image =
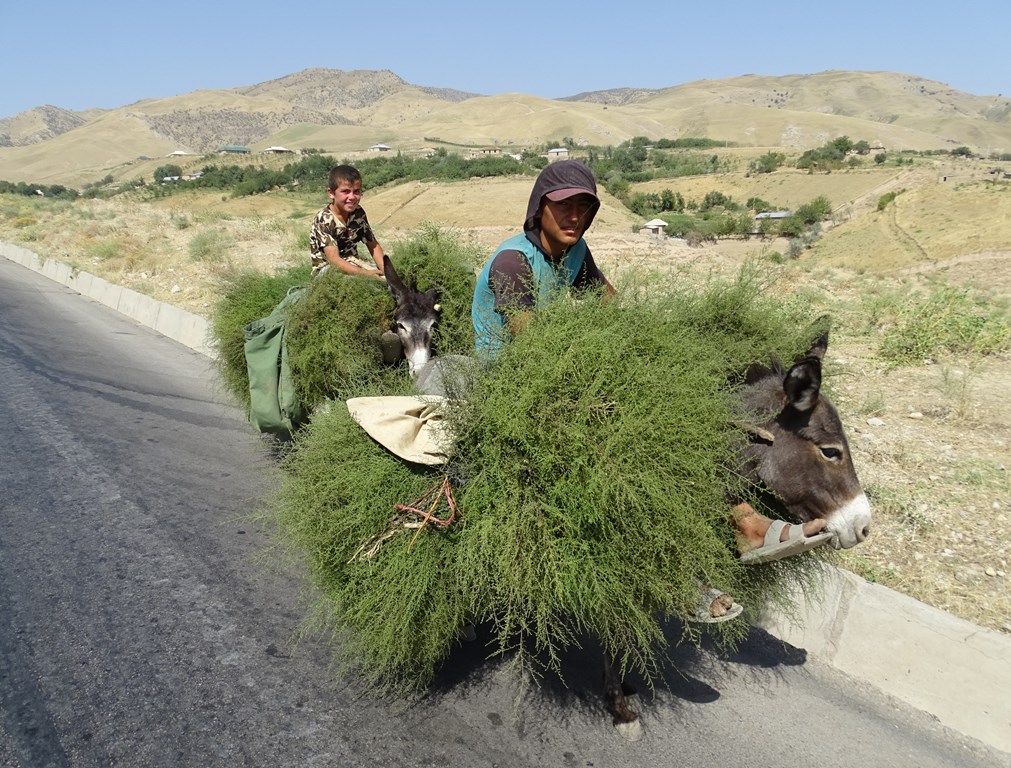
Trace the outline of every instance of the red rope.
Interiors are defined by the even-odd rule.
[[[408,552],[423,528],[430,522],[445,528],[451,524],[455,518],[456,508],[448,475],[442,479],[441,483],[436,483],[417,499],[409,505],[395,504],[395,509],[400,512],[409,512],[423,517],[422,522],[408,546]],[[442,518],[435,516],[434,512],[443,496],[445,496],[449,511],[449,516]],[[427,505],[427,511],[420,508]]]

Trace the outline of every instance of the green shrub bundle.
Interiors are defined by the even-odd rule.
[[[508,346],[498,360],[477,372],[467,399],[448,404],[445,414],[457,437],[448,466],[420,471],[388,453],[356,426],[341,405],[313,421],[289,457],[277,513],[280,533],[304,551],[320,598],[318,618],[339,639],[338,656],[373,684],[412,688],[428,683],[468,621],[491,626],[494,651],[510,653],[523,667],[558,672],[560,655],[586,634],[595,635],[623,666],[653,678],[662,659],[665,615],[694,613],[700,577],[752,607],[779,593],[786,579],[811,571],[812,558],[795,558],[764,566],[741,567],[736,555],[726,494],[734,486],[749,492],[735,472],[738,407],[733,391],[747,365],[775,353],[788,359],[805,350],[815,334],[808,322],[763,295],[752,275],[733,283],[710,285],[695,292],[657,282],[623,285],[614,300],[560,301],[545,310]],[[452,479],[458,516],[448,527],[404,528],[396,504],[406,504],[440,482],[444,472]],[[744,629],[733,622],[716,626],[732,641]]]
[[[211,332],[213,344],[217,351],[216,361],[220,377],[226,390],[233,395],[248,408],[250,396],[248,375],[244,353],[244,326],[253,321],[267,316],[281,301],[291,287],[307,285],[311,277],[310,266],[306,265],[279,271],[275,276],[253,271],[243,271],[235,273],[226,278],[220,288],[221,296],[214,310],[211,320]]]
[[[379,344],[379,335],[389,328],[393,317],[394,303],[384,282],[365,276],[348,276],[335,270],[328,271],[312,279],[309,290],[292,308],[287,327],[288,362],[300,399],[311,410],[328,398],[345,399],[358,395],[389,392],[404,386],[400,382],[405,376],[399,369],[383,366]]]
[[[439,354],[468,354],[473,351],[474,337],[470,313],[477,268],[486,255],[476,247],[462,243],[454,232],[427,223],[421,225],[411,238],[395,244],[393,258],[398,273],[406,283],[413,282],[422,292],[436,286],[442,308],[440,321],[435,334],[434,347]]]
[[[345,276],[333,269],[314,279],[307,264],[272,275],[254,272],[240,272],[227,280],[212,318],[212,337],[218,352],[218,367],[225,388],[248,407],[249,399],[243,326],[268,315],[293,286],[310,286],[310,290],[293,308],[287,334],[289,360],[300,397],[310,409],[326,399],[349,397],[406,388],[406,375],[401,369],[383,367],[377,342],[380,333],[390,327],[394,305],[386,284],[371,278]],[[477,251],[460,243],[454,234],[426,224],[411,238],[396,244],[395,268],[405,283],[413,283],[422,291],[438,286],[442,310],[433,345],[440,354],[471,352],[473,345],[473,331],[469,314],[475,279]]]

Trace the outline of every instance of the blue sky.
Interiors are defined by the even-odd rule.
[[[266,3],[259,0],[177,0],[161,4],[98,0],[89,3],[54,0],[44,2],[8,2],[1,13],[7,76],[0,92],[0,118],[46,104],[73,110],[120,107],[141,99],[166,97],[201,89],[230,88],[254,84],[310,68],[390,70],[414,85],[453,88],[490,95],[515,91],[550,98],[616,87],[662,88],[703,79],[717,79],[750,73],[767,75],[808,74],[828,70],[885,70],[920,76],[978,95],[1011,95],[1011,4],[1005,0],[954,3],[925,0],[916,3],[854,0],[832,4],[786,0],[778,3],[722,2],[559,3],[531,2],[442,2]]]

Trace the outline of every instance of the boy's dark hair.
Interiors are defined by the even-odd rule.
[[[355,167],[345,164],[335,166],[330,170],[328,183],[328,187],[331,191],[337,189],[341,181],[350,182],[361,182],[362,178],[360,173]]]

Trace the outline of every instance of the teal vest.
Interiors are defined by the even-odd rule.
[[[566,252],[564,260],[555,268],[541,250],[530,241],[524,232],[503,242],[485,266],[477,279],[472,306],[472,320],[475,332],[475,342],[478,355],[493,358],[511,337],[505,317],[494,309],[494,296],[489,285],[489,273],[495,257],[502,251],[513,250],[521,252],[530,264],[533,276],[534,309],[540,309],[573,284],[581,269],[587,252],[587,246],[582,238]]]

